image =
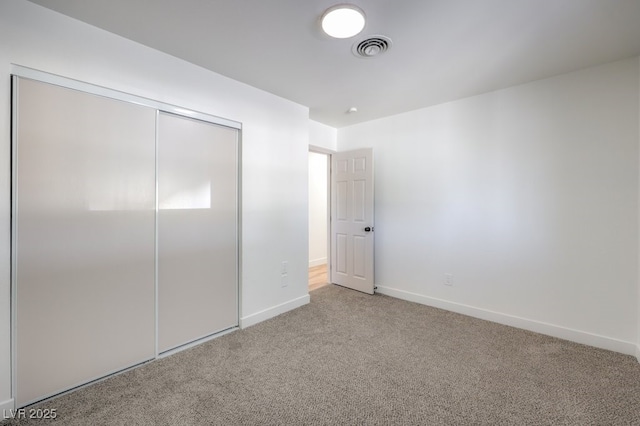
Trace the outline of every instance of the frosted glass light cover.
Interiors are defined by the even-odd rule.
[[[352,5],[338,5],[329,9],[323,14],[322,21],[322,28],[325,33],[334,38],[347,38],[352,37],[360,33],[363,29],[365,25],[365,20],[364,13],[359,9]]]

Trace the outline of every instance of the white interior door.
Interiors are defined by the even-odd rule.
[[[352,151],[332,154],[331,185],[331,278],[333,283],[370,294],[374,294],[374,241],[373,154],[371,147]]]

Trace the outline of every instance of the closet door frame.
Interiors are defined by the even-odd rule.
[[[242,267],[242,123],[235,121],[120,91],[13,64],[11,68],[12,85],[11,106],[12,104],[11,131],[11,257],[10,263],[11,269],[10,279],[11,302],[11,335],[10,339],[11,349],[11,392],[14,399],[17,394],[17,296],[18,286],[16,274],[17,266],[17,195],[17,146],[18,134],[16,113],[18,105],[18,98],[14,90],[19,79],[28,79],[90,94],[148,107],[156,109],[156,154],[158,139],[157,130],[159,113],[167,113],[193,119],[237,130],[237,196],[236,200],[237,266],[237,280],[236,293],[237,317],[236,326],[231,328],[160,354],[158,350],[158,247],[157,243],[158,217],[157,155],[156,159],[155,220],[156,243],[155,248],[155,318],[155,359],[170,355],[239,328],[239,319],[241,315]],[[62,393],[72,391],[75,387],[61,392]],[[48,395],[41,399],[45,399],[55,395]],[[136,367],[132,366],[123,370]]]

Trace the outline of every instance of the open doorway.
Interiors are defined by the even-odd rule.
[[[328,265],[329,261],[329,222],[328,218],[329,202],[329,173],[330,155],[324,153],[309,151],[309,292],[329,283]]]

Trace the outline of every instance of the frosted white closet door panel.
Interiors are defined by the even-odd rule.
[[[162,113],[159,116],[158,134],[158,345],[161,352],[228,328],[238,325],[237,298],[238,280],[237,252],[237,162],[238,130]]]
[[[155,246],[155,110],[31,80],[19,79],[17,97],[17,167],[14,176],[17,180],[15,252],[16,312],[16,390],[18,407],[152,358],[155,354],[154,258]]]

